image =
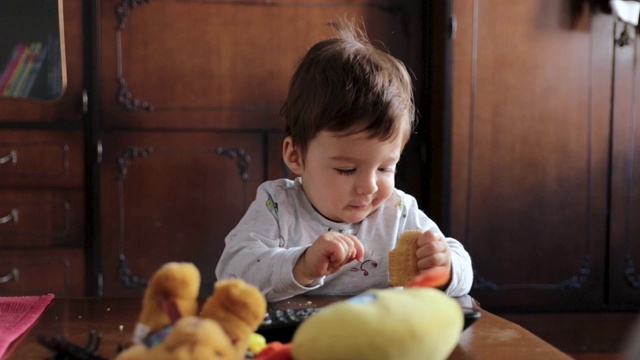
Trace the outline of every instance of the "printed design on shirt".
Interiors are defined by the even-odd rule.
[[[265,204],[269,213],[273,216],[276,221],[278,228],[279,242],[279,246],[280,248],[284,248],[286,244],[285,239],[283,238],[279,220],[278,211],[278,206],[277,202],[274,201],[270,194],[268,194],[268,198]]]
[[[349,270],[352,272],[362,272],[364,277],[365,276],[369,276],[369,271],[365,268],[377,268],[378,264],[373,260],[366,260],[361,263],[359,267],[353,267]]]
[[[407,211],[403,201],[401,200],[399,200],[395,205],[398,210],[400,211],[402,219],[407,217]]]

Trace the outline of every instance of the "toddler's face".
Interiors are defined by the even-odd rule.
[[[357,223],[378,209],[382,202],[388,198],[394,189],[396,165],[400,158],[404,143],[401,135],[385,142],[375,139],[367,139],[366,134],[357,134],[346,136],[339,136],[327,131],[321,131],[309,144],[303,168],[300,174],[305,193],[315,208],[325,217],[335,222]]]

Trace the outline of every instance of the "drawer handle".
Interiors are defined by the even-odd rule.
[[[18,151],[14,149],[12,149],[8,154],[2,157],[0,157],[0,165],[3,164],[7,163],[10,161],[13,166],[17,165]]]
[[[12,221],[17,224],[19,216],[19,212],[18,209],[14,209],[16,208],[12,209],[10,213],[0,218],[0,224],[4,224],[9,222]]]
[[[12,280],[16,281],[17,282],[19,278],[20,272],[20,270],[16,267],[14,267],[9,273],[1,277],[0,278],[0,283],[6,283]]]

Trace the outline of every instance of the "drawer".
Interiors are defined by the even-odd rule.
[[[84,143],[82,133],[78,131],[9,130],[1,130],[0,135],[0,186],[36,186],[79,187],[83,186],[84,170]]]
[[[52,190],[42,191],[0,190],[0,249],[20,247],[71,246],[83,247],[84,240],[84,193],[79,190]]]
[[[57,249],[26,251],[0,251],[0,296],[27,295],[40,295],[53,292],[56,296],[80,297],[85,295],[84,286],[85,266],[82,248],[70,249]]]

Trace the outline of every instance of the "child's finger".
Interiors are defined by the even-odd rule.
[[[444,238],[440,237],[422,244],[418,243],[418,247],[416,251],[416,255],[419,259],[428,257],[437,254],[442,253],[447,251],[448,247]]]
[[[432,231],[426,231],[418,238],[417,243],[418,247],[420,247],[436,241],[441,238],[441,237],[434,232]]]
[[[349,239],[352,252],[351,253],[350,261],[354,260],[363,261],[364,257],[364,247],[362,243],[353,235],[347,235],[348,239]]]
[[[433,254],[423,258],[418,258],[417,265],[418,269],[426,270],[434,267],[439,266],[446,264],[447,260],[447,254],[444,252],[441,252]]]

